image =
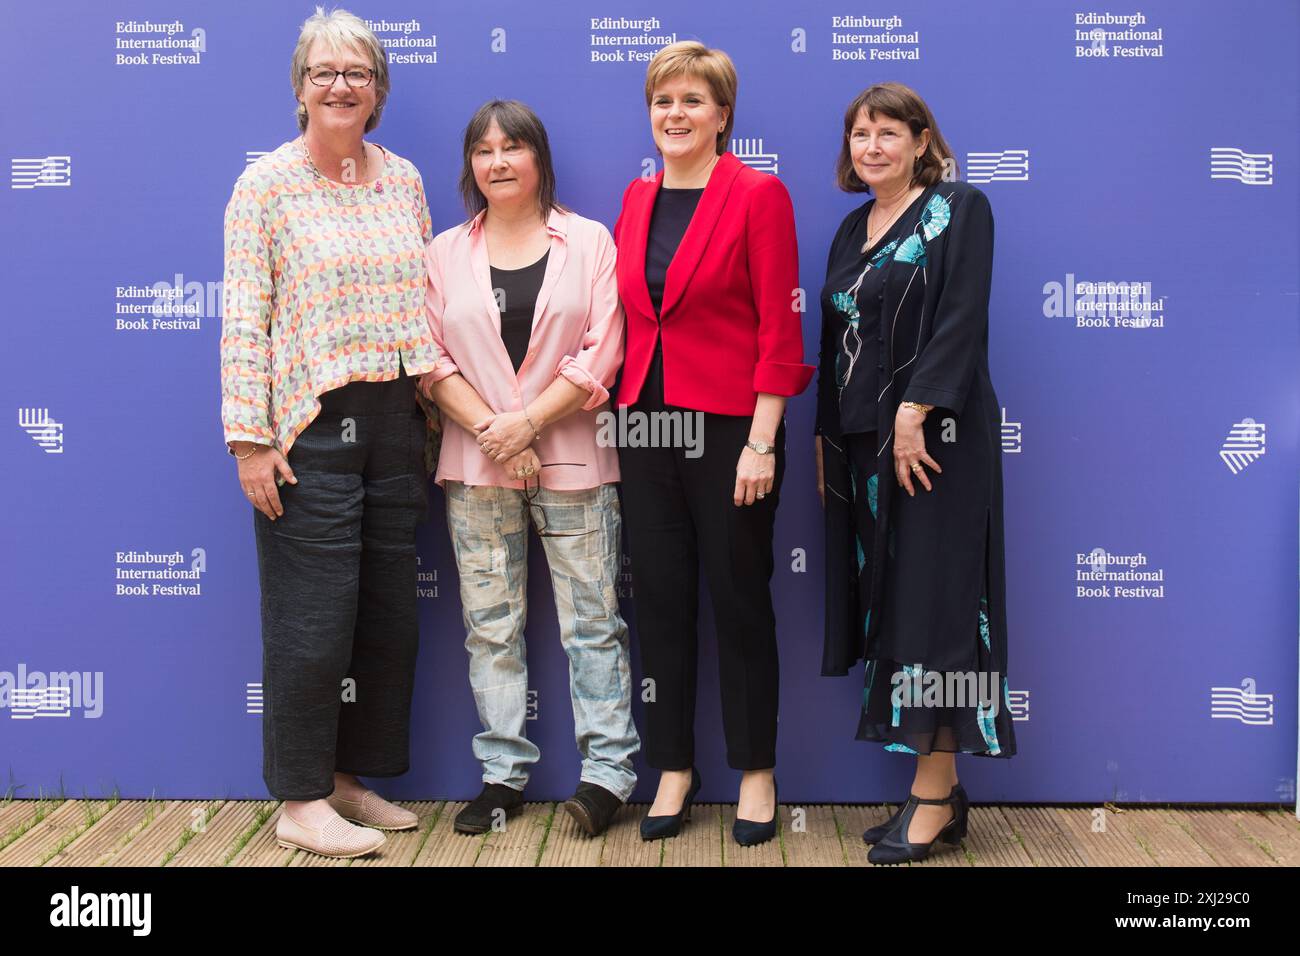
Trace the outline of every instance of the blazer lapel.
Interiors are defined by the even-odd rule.
[[[923,300],[925,294],[924,283],[920,277],[921,267],[912,263],[896,259],[897,247],[890,255],[885,267],[886,274],[883,280],[882,319],[890,330],[889,349],[890,362],[885,370],[892,376],[900,366],[909,365],[915,358],[915,329],[905,318],[903,324],[903,339],[899,349],[895,349],[895,336],[900,330],[895,319],[902,297],[914,295]],[[916,232],[921,215],[927,207],[936,188],[933,184],[924,191],[914,211],[907,214],[899,240],[900,244]]]
[[[878,433],[886,436],[876,452],[882,473],[893,464],[886,453],[893,438],[894,412],[902,398],[897,374],[914,361],[917,353],[915,327],[904,313],[901,345],[896,350],[900,328],[897,320],[904,296],[914,295],[923,303],[925,288],[916,289],[921,269],[913,264],[896,260],[897,246],[884,265],[885,275],[882,281],[881,318],[882,326],[890,330],[881,356],[886,377],[881,388],[878,410]],[[923,192],[915,213],[907,214],[899,244],[915,231],[921,215],[937,187],[931,186]],[[877,525],[878,540],[882,528],[888,523],[888,502],[892,498],[895,486],[892,481],[882,481],[879,485],[881,518]],[[919,305],[915,314],[921,314]]]
[[[743,165],[731,152],[724,152],[715,166],[687,229],[667,271],[663,301],[660,313],[661,322],[669,316],[673,308],[681,299],[705,251],[726,202],[730,189]]]
[[[617,259],[619,270],[624,270],[625,280],[624,286],[631,299],[624,305],[654,321],[655,312],[646,281],[645,270],[649,229],[655,201],[664,175],[662,169],[650,182],[649,188],[634,189],[628,200],[628,208],[623,211],[623,215],[629,226],[623,233]]]

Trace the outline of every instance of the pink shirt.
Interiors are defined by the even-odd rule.
[[[617,290],[615,245],[607,229],[597,221],[553,210],[546,225],[551,238],[548,260],[536,304],[529,347],[517,375],[500,334],[501,316],[491,283],[487,246],[482,224],[484,213],[435,237],[425,251],[427,269],[426,314],[438,354],[436,367],[426,375],[435,382],[458,371],[495,412],[518,411],[540,395],[560,375],[591,393],[582,409],[542,429],[542,438],[533,445],[541,464],[541,486],[555,490],[582,490],[619,480],[617,451],[612,442],[597,442],[598,431],[609,413],[609,390],[622,363],[624,347],[624,316]],[[444,415],[444,431],[436,479],[523,489],[524,481],[509,478],[502,466],[480,452],[473,433]],[[608,424],[603,435],[618,434]]]

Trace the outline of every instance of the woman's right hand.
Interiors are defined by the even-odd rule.
[[[435,402],[431,390],[435,382],[431,373],[424,373],[416,378],[416,389],[424,398],[431,402]]]
[[[232,442],[237,458],[239,483],[249,501],[260,511],[273,521],[284,513],[276,482],[277,475],[296,485],[297,480],[284,456],[275,448],[268,445],[243,441]]]
[[[815,451],[817,488],[823,509],[825,505],[824,465],[823,454],[822,436],[819,434],[815,436]]]

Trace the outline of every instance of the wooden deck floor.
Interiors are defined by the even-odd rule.
[[[590,840],[577,830],[560,803],[531,803],[503,831],[472,837],[454,833],[451,822],[464,803],[436,802],[402,803],[422,818],[418,830],[390,834],[384,847],[371,857],[342,862],[277,847],[274,837],[278,803],[257,801],[15,800],[0,804],[0,866],[720,866],[867,866],[867,848],[860,840],[860,831],[887,818],[892,806],[781,806],[782,827],[778,839],[759,847],[739,848],[729,836],[735,805],[700,805],[679,838],[651,843],[640,841],[637,826],[646,805],[625,806],[605,836]],[[968,836],[960,848],[945,849],[918,866],[1137,866],[1300,866],[1300,823],[1290,809],[1186,806],[1011,806],[972,806]]]

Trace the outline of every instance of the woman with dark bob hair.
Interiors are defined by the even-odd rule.
[[[565,807],[580,828],[592,837],[602,832],[636,785],[631,759],[641,745],[632,720],[628,632],[616,599],[622,517],[616,487],[620,474],[616,448],[598,441],[598,424],[623,357],[624,329],[615,271],[615,245],[606,228],[559,205],[547,133],[534,111],[518,101],[492,100],[480,108],[465,129],[461,193],[471,219],[436,236],[427,251],[427,318],[439,353],[436,367],[420,379],[425,396],[436,401],[448,418],[436,478],[445,491],[449,527],[458,569],[471,683],[483,731],[473,739],[473,752],[482,764],[483,791],[456,816],[455,831],[482,834],[501,816],[520,811],[530,769],[541,753],[524,735],[529,690],[524,641],[528,529],[536,529],[550,567],[562,643],[569,659],[571,700],[582,766],[580,783]]]
[[[987,345],[994,228],[989,202],[981,190],[955,179],[957,164],[929,108],[915,91],[899,83],[882,83],[861,92],[846,109],[837,174],[841,190],[872,193],[870,199],[845,217],[831,244],[821,302],[823,322],[817,405],[817,467],[826,520],[826,612],[823,675],[843,675],[860,659],[865,660],[865,690],[857,737],[917,757],[910,797],[887,822],[864,833],[873,864],[924,859],[936,839],[956,845],[966,833],[969,802],[956,774],[955,753],[1009,758],[1016,752],[1006,679],[1007,648],[999,403],[990,378]]]

